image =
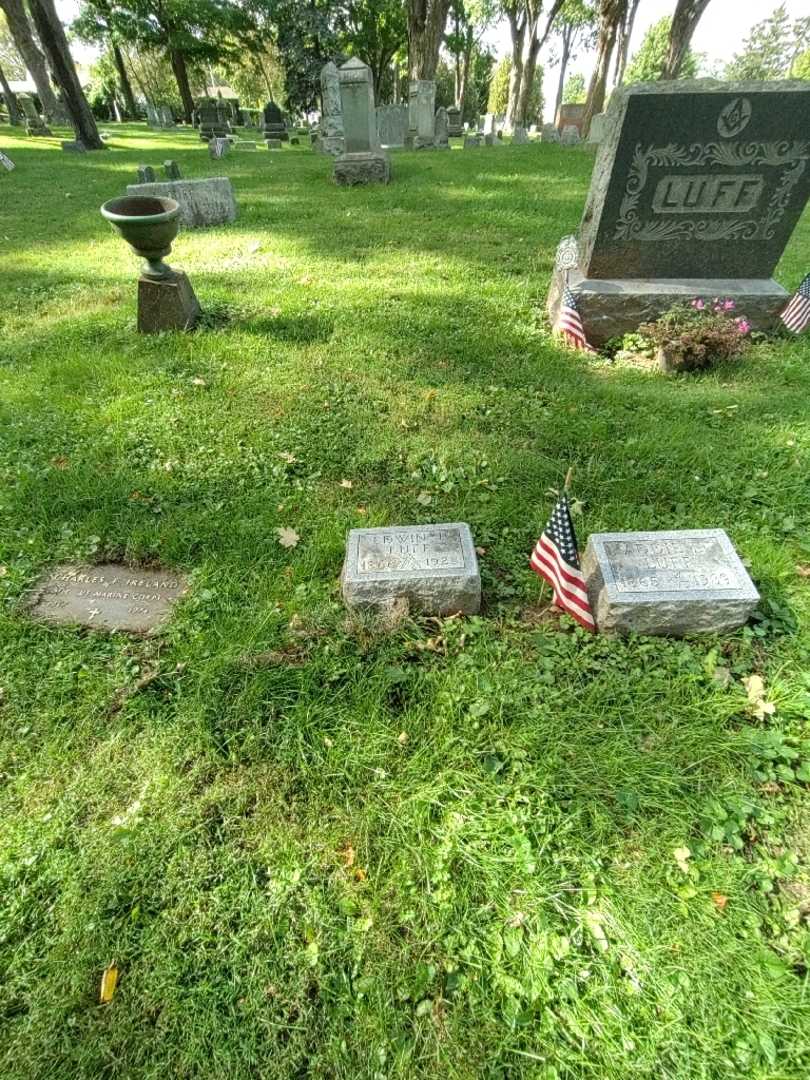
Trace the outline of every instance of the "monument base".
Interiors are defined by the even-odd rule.
[[[317,152],[332,155],[330,156],[337,157],[344,153],[345,145],[343,136],[317,136],[317,143],[313,142],[313,147]]]
[[[654,321],[676,304],[686,303],[698,297],[711,299],[717,297],[734,299],[738,313],[749,320],[753,329],[763,331],[773,328],[788,299],[788,292],[772,279],[586,279],[577,269],[569,272],[568,284],[574,294],[588,341],[598,348],[611,338],[636,331],[641,323]],[[553,326],[556,321],[561,303],[565,273],[554,271],[546,307]]]
[[[170,277],[158,280],[145,277],[138,278],[138,313],[137,328],[139,333],[155,333],[177,330],[190,330],[195,326],[201,313],[201,309],[190,283],[185,273],[181,271],[173,271]]]
[[[345,153],[335,159],[334,172],[334,178],[336,183],[343,186],[371,183],[389,183],[391,176],[390,160],[384,152],[373,152]]]

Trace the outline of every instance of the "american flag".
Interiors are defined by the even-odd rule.
[[[571,517],[567,495],[564,491],[535,547],[530,560],[531,567],[552,586],[554,604],[569,614],[584,627],[591,630],[596,629],[579,560],[575,533]]]
[[[563,291],[563,295],[559,313],[554,329],[556,333],[560,334],[568,344],[575,348],[588,352],[595,352],[587,340],[582,322],[577,306],[576,298],[569,286],[565,285]]]
[[[798,334],[806,328],[810,322],[810,273],[803,280],[781,314],[782,321],[788,330]]]

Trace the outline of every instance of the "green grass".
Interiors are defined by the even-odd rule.
[[[593,163],[588,151],[547,145],[437,154],[394,153],[391,187],[342,191],[331,184],[331,160],[302,149],[236,154],[214,164],[192,136],[113,127],[110,151],[78,158],[3,129],[3,147],[19,166],[0,180],[0,1074],[5,1078],[475,1077],[544,1080],[800,1080],[810,1072],[809,810],[810,584],[795,568],[810,563],[810,346],[807,339],[759,345],[739,364],[700,377],[667,377],[561,351],[544,330],[542,308],[557,239],[577,226]],[[526,561],[568,465],[584,507],[578,531],[722,526],[728,529],[764,595],[760,621],[719,641],[609,640],[540,617],[548,599]],[[480,618],[380,626],[346,617],[336,586],[348,528],[423,521],[468,520],[481,548],[486,607]],[[171,261],[187,270],[209,319],[195,335],[135,335],[135,259],[97,210],[133,180],[137,163],[177,158],[185,176],[231,175],[241,210],[233,227],[180,234]],[[52,562],[114,558],[187,570],[194,587],[161,639],[143,640],[35,625],[20,610],[28,586]],[[791,288],[810,266],[810,216],[805,215],[777,274]],[[777,712],[758,721],[741,680],[759,673]],[[122,977],[112,1005],[98,1005],[100,973],[114,958]],[[277,543],[283,525],[300,533],[294,550]],[[688,873],[672,852],[689,848]]]

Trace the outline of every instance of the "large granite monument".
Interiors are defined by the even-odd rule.
[[[371,69],[357,58],[352,58],[339,69],[339,78],[344,128],[345,152],[335,159],[334,177],[337,184],[350,185],[373,182],[389,183],[390,175],[390,160],[379,144]]]
[[[596,346],[657,318],[675,304],[703,296],[730,297],[756,330],[773,327],[788,293],[770,277],[810,196],[810,83],[803,81],[724,83],[710,81],[639,84],[613,92],[580,229],[578,267],[555,273],[548,301],[549,314],[555,322],[567,273],[589,341]]]
[[[592,610],[600,632],[638,633],[675,636],[726,631],[744,624],[758,603],[759,595],[726,533],[719,528],[666,532],[638,532],[591,534],[582,563]]]
[[[350,531],[341,581],[344,600],[349,607],[382,609],[402,598],[407,599],[411,611],[434,615],[475,614],[481,606],[481,586],[476,554],[469,525],[464,522],[431,525],[395,526],[384,528],[356,529]]]

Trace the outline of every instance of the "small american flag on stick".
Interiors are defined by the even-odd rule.
[[[803,280],[781,314],[782,321],[787,329],[797,334],[803,331],[810,322],[810,273]]]
[[[550,584],[553,590],[553,601],[556,606],[569,614],[584,627],[592,631],[596,629],[583,574],[580,568],[576,537],[573,525],[566,491],[563,492],[531,556],[530,563],[533,570]]]
[[[587,340],[574,293],[566,283],[563,289],[561,305],[554,329],[569,345],[582,351],[595,352]]]

